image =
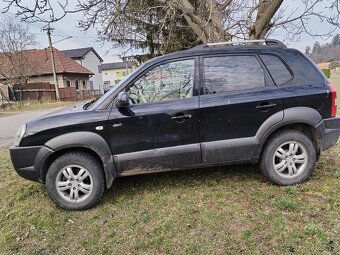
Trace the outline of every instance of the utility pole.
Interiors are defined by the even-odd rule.
[[[47,32],[47,33],[49,44],[51,56],[52,70],[54,79],[56,95],[56,99],[59,100],[60,100],[58,84],[56,72],[55,65],[54,55],[54,51],[52,46],[51,35],[51,31],[53,31],[53,27],[52,29],[49,24],[48,24],[47,28],[42,29]]]

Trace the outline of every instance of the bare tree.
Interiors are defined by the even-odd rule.
[[[99,29],[99,35],[102,40],[108,40],[120,46],[148,49],[151,56],[162,53],[190,47],[198,43],[202,43],[230,40],[234,38],[245,39],[260,39],[268,37],[278,29],[283,29],[286,33],[286,37],[292,40],[299,40],[301,34],[305,33],[311,36],[325,37],[332,36],[335,29],[339,28],[340,8],[339,0],[303,0],[294,6],[289,0],[160,0],[83,0],[77,0],[77,4],[71,5],[68,0],[53,1],[49,0],[37,0],[33,1],[17,0],[3,0],[9,4],[4,10],[5,12],[12,8],[18,8],[17,13],[24,21],[33,22],[56,22],[68,14],[83,11],[85,19],[80,22],[80,27],[86,30],[94,26]],[[310,24],[311,19],[322,22],[327,22],[330,26],[329,30],[317,33]]]
[[[30,61],[25,51],[26,50],[36,45],[35,38],[33,34],[29,33],[28,28],[21,25],[10,20],[6,20],[0,24],[0,81],[5,84],[9,86],[11,90],[13,95],[13,85],[19,84],[21,88],[24,87],[28,80],[33,68],[32,61]]]

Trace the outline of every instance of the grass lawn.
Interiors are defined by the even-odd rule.
[[[17,102],[13,103],[11,103],[11,106],[7,106],[4,110],[0,108],[0,117],[6,116],[6,114],[14,113],[20,111],[21,111],[41,110],[54,108],[67,106],[81,103],[81,101],[71,102],[73,101],[48,101],[44,102],[34,101],[23,101],[21,104]]]
[[[230,254],[340,254],[340,144],[334,147],[323,154],[311,179],[300,185],[288,187],[280,187],[269,184],[262,176],[257,166],[244,165],[166,173],[122,178],[115,180],[113,187],[105,193],[103,199],[96,208],[82,212],[67,212],[56,207],[50,200],[43,185],[25,180],[17,176],[11,165],[8,152],[4,149],[0,150],[0,254]],[[340,76],[330,79],[340,92]]]
[[[331,77],[330,79],[329,79],[332,85],[334,85],[337,91],[338,97],[339,99],[340,97],[340,75],[338,74],[333,74],[332,72]],[[340,114],[339,112],[338,114]]]
[[[5,117],[15,114],[15,112],[10,112],[0,111],[0,118],[3,117]]]
[[[99,205],[94,209],[82,212],[69,212],[59,209],[49,200],[44,186],[19,178],[12,168],[7,150],[0,150],[0,254],[173,254],[339,254],[340,249],[340,144],[324,153],[311,180],[303,184],[290,187],[280,187],[269,184],[261,175],[257,166],[249,165],[146,175],[117,179],[111,189],[107,191]]]

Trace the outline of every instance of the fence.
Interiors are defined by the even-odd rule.
[[[29,83],[24,86],[14,85],[14,90],[15,96],[17,100],[33,100],[46,101],[55,100],[56,96],[54,84],[46,83],[42,82],[40,83]],[[65,101],[71,101],[82,100],[92,98],[100,95],[100,90],[87,91],[89,90],[83,90],[77,91],[75,87],[67,87],[65,88],[59,88],[59,92],[60,100]]]
[[[14,90],[15,98],[18,100],[35,100],[44,101],[55,100],[56,98],[55,92],[54,85],[49,83],[30,83],[23,86],[19,85],[18,84],[13,86]]]

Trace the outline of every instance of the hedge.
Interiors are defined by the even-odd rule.
[[[328,68],[326,69],[321,69],[323,73],[324,73],[327,78],[330,78],[330,69]]]

